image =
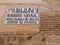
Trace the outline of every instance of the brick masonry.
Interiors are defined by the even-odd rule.
[[[39,28],[40,32],[39,33],[30,33],[29,32],[27,33],[28,32],[24,33],[24,32],[21,33],[21,32],[2,32],[0,33],[0,45],[60,45],[60,0],[43,0],[41,1],[42,3],[37,5],[39,5],[39,10],[40,10],[39,12],[40,12],[40,28]],[[8,42],[8,40],[11,40]],[[1,38],[1,37],[3,37]],[[3,39],[2,39],[3,38]]]

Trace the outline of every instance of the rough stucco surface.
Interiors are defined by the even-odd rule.
[[[40,5],[39,6],[40,12],[39,10],[40,14],[40,29],[39,27],[40,31],[41,32],[37,33],[23,32],[16,32],[18,31],[14,32],[7,32],[9,31],[4,32],[0,32],[0,44],[3,45],[60,45],[60,0],[41,0],[42,4],[41,2],[40,4],[40,0],[38,0],[35,2]],[[7,3],[9,1],[9,3],[11,3],[12,0],[11,1],[8,0],[8,1],[2,1],[5,3]],[[25,3],[25,0],[21,2]],[[31,0],[27,1],[29,0],[27,0],[26,1],[30,3],[29,1]],[[35,3],[34,1],[31,2]],[[20,3],[19,0],[18,2]],[[1,0],[0,1],[2,2]],[[20,1],[21,1],[22,0],[20,0]],[[14,2],[15,4],[15,1]],[[28,3],[27,2],[27,4],[28,4]],[[9,42],[9,40],[10,40],[10,41]],[[39,2],[39,3],[38,3],[38,2]]]

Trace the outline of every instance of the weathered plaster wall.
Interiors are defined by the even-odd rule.
[[[35,1],[36,1],[36,4],[38,4],[39,5],[39,9],[40,11],[39,12],[40,12],[40,32],[39,33],[30,33],[28,32],[28,33],[27,32],[2,32],[2,33],[0,33],[1,36],[0,37],[3,37],[3,39],[1,38],[1,40],[0,40],[0,44],[1,44],[1,42],[2,42],[2,45],[5,45],[6,44],[6,45],[60,45],[60,0],[42,0],[40,1],[40,0],[34,0],[33,2],[32,0],[25,0],[23,1],[23,0],[19,0],[22,1],[22,2],[21,2],[22,3],[23,2],[23,3],[27,3],[28,4],[29,1],[29,5],[31,3],[35,4]],[[8,0],[8,1],[6,1],[5,0],[3,1],[3,0],[0,0],[0,2],[4,2],[5,3],[7,2],[8,3],[8,1],[9,1],[9,3],[15,2],[14,3],[17,2],[17,3],[21,3],[18,0],[17,1],[15,0],[16,1]],[[7,39],[9,38],[11,40],[11,42],[6,42]],[[15,36],[15,38],[11,38]],[[14,41],[15,38],[17,39]],[[6,43],[4,43],[5,41]],[[8,37],[6,38],[6,37]],[[31,1],[31,2],[30,2]],[[10,38],[9,37],[10,37]],[[18,37],[19,37],[19,38]],[[5,39],[4,38],[5,38]],[[4,39],[4,40],[3,40]],[[12,39],[12,40],[11,39]],[[13,41],[12,40],[13,40]],[[2,41],[3,41],[3,42]]]

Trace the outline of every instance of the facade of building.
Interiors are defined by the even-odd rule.
[[[0,45],[60,45],[60,1],[58,0],[0,0]]]

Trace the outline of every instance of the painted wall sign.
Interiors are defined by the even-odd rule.
[[[39,23],[38,18],[39,20],[38,16],[39,18],[38,13],[38,8],[7,8],[6,10],[5,23],[6,24],[38,24]]]

